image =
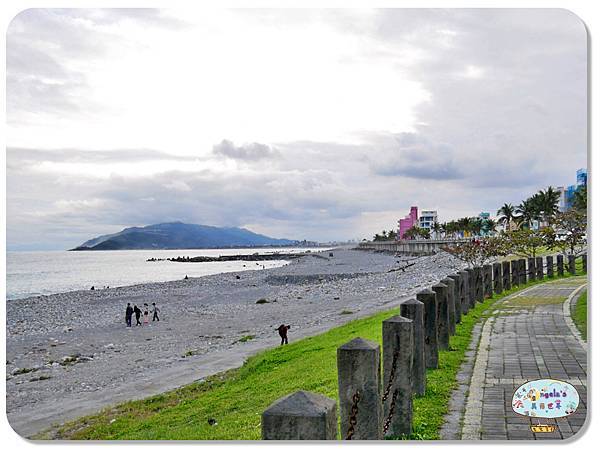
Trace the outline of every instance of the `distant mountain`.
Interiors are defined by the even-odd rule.
[[[243,228],[230,228],[172,222],[139,227],[131,227],[114,234],[103,235],[89,240],[70,251],[95,250],[124,250],[147,249],[192,249],[242,247],[267,246],[278,246],[295,245],[297,241],[285,239],[277,239],[258,234]]]

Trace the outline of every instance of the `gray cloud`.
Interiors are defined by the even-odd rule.
[[[279,156],[279,152],[275,149],[267,145],[260,143],[251,143],[237,146],[231,141],[224,139],[220,143],[213,146],[213,152],[214,154],[238,160],[248,160],[252,161],[275,158]]]
[[[7,153],[7,242],[10,247],[72,247],[97,234],[112,232],[126,226],[175,220],[218,225],[251,225],[258,231],[286,237],[324,240],[363,237],[383,228],[389,229],[414,203],[423,208],[437,208],[444,219],[495,210],[505,202],[517,203],[541,187],[574,184],[575,169],[587,165],[587,49],[585,29],[575,16],[564,10],[394,10],[380,10],[362,22],[334,11],[302,12],[243,12],[249,17],[269,23],[290,23],[297,26],[319,20],[342,31],[378,42],[376,54],[356,54],[356,60],[368,65],[372,58],[387,59],[399,65],[398,77],[419,81],[432,98],[417,107],[413,132],[363,130],[354,134],[354,144],[313,141],[310,136],[294,142],[236,144],[228,139],[205,151],[209,158],[226,158],[247,164],[225,173],[217,168],[194,171],[172,171],[150,176],[135,175],[136,164],[152,160],[193,160],[159,151],[139,149],[91,151],[84,149],[47,150],[14,148]],[[71,12],[33,12],[16,18],[8,33],[7,77],[9,118],[16,119],[15,112],[62,111],[72,115],[87,109],[85,76],[65,67],[64,59],[76,55],[81,58],[102,53],[102,32],[92,32],[73,22]],[[105,179],[33,170],[40,162],[117,163],[131,166],[131,176],[115,176]],[[91,17],[91,21],[110,23],[135,17],[136,13],[111,11]],[[148,26],[178,27],[153,11],[137,15]],[[408,67],[403,59],[407,49],[419,55]],[[40,44],[46,40],[58,43],[51,53]]]

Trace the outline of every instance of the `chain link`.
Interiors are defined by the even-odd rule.
[[[357,390],[352,398],[352,404],[350,412],[349,421],[349,426],[345,440],[351,440],[354,433],[355,428],[357,421],[358,408],[358,404],[360,400],[360,391]]]
[[[398,390],[396,389],[393,394],[392,397],[390,405],[390,410],[389,414],[384,423],[383,427],[383,431],[384,435],[386,434],[389,428],[395,411],[395,407],[398,394]]]
[[[397,349],[394,353],[392,363],[392,367],[387,385],[382,398],[382,402],[386,401],[389,395],[389,393],[393,384],[394,379],[396,371],[398,358],[399,356],[399,350]]]

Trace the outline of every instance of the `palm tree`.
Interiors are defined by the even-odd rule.
[[[470,231],[470,218],[466,217],[465,217],[458,219],[456,223],[457,225],[457,229],[462,232],[463,237],[465,237],[466,233]]]
[[[496,232],[495,229],[497,225],[497,222],[492,219],[487,219],[483,221],[483,228],[486,234],[488,235],[492,235]]]
[[[583,185],[576,190],[573,195],[572,201],[572,205],[574,209],[578,210],[587,211],[587,186]]]
[[[437,221],[433,223],[432,228],[431,228],[434,233],[434,238],[437,239],[438,239],[438,235],[439,233],[442,229],[440,224]]]
[[[469,219],[469,228],[473,233],[473,234],[477,236],[481,235],[481,232],[483,228],[483,222],[482,218],[476,217],[474,217]]]
[[[540,190],[536,196],[539,196],[540,212],[540,216],[543,221],[548,222],[553,218],[555,214],[559,212],[559,208],[558,208],[560,196],[560,192],[556,190],[550,185],[546,190],[547,191]]]
[[[522,229],[524,226],[529,229],[531,228],[532,222],[534,220],[537,218],[539,210],[537,204],[538,199],[534,196],[527,199],[521,202],[516,208],[516,212],[519,216],[517,218],[517,222]]]
[[[505,224],[508,230],[511,231],[511,225],[516,219],[515,208],[512,204],[506,203],[497,211],[497,216],[499,214],[498,223]]]

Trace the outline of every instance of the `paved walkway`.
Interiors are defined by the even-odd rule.
[[[460,388],[453,397],[456,406],[462,397],[462,421],[452,434],[449,424],[442,431],[442,438],[470,440],[529,440],[564,439],[574,435],[585,423],[587,394],[587,346],[576,333],[570,318],[570,296],[587,281],[583,277],[541,284],[504,299],[494,306],[493,315],[483,324],[479,338],[479,346],[471,361],[464,364],[472,369],[468,392],[460,395]],[[557,426],[553,433],[531,433],[530,419],[512,412],[511,402],[514,391],[524,382],[541,378],[550,378],[570,382],[580,394],[580,406],[573,415],[558,420],[540,419],[545,424],[553,424]]]

